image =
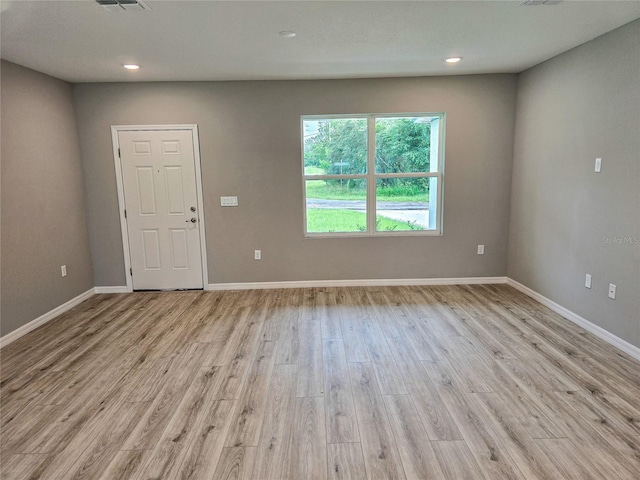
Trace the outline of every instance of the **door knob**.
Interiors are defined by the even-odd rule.
[[[198,220],[194,217],[189,220],[186,220],[186,223],[192,222],[190,223],[196,223],[197,221]]]

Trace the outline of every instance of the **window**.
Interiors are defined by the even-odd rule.
[[[306,236],[431,234],[441,234],[441,216],[442,206],[444,113],[433,114],[326,116],[302,116],[303,174],[305,201],[305,232]]]

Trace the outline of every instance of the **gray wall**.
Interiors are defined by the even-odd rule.
[[[0,72],[2,110],[1,175],[2,214],[1,219],[1,266],[2,274],[0,335],[5,335],[93,287],[91,262],[84,206],[84,195],[79,146],[71,88],[70,84],[2,60]],[[59,267],[65,263],[69,275],[62,279]]]
[[[361,80],[262,82],[82,84],[73,85],[80,133],[95,286],[125,285],[125,279],[110,126],[128,124],[198,124],[200,133],[210,283],[330,279],[505,276],[516,87],[516,75],[474,76]],[[444,219],[444,237],[423,237],[304,239],[300,145],[300,114],[404,112],[442,112],[447,114]],[[222,209],[219,205],[220,195],[239,195],[239,207]],[[476,256],[476,244],[486,244],[485,256]],[[262,261],[253,261],[253,249],[262,249]]]
[[[533,68],[519,76],[512,188],[508,272],[509,276],[636,346],[640,345],[640,22],[636,21]],[[607,296],[609,282],[617,285],[617,300],[610,300]],[[603,158],[602,173],[594,173],[595,157]],[[592,289],[584,288],[585,273],[592,273]]]

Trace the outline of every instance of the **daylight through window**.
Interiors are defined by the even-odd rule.
[[[442,205],[444,113],[398,115],[302,116],[303,169],[305,200],[305,234],[310,236],[360,235],[440,234]]]

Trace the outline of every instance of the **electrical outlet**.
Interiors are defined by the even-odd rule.
[[[608,294],[609,298],[614,299],[616,298],[616,285],[612,284],[609,284],[609,289]]]
[[[61,275],[62,277],[66,277],[67,275],[67,270],[66,265],[62,265],[61,268]]]
[[[601,171],[602,158],[596,158],[595,161],[595,171],[596,173],[600,173]]]
[[[484,253],[484,245],[478,245],[477,248],[477,254],[479,255],[483,255]]]
[[[254,259],[257,260],[261,260],[261,250],[254,250]]]
[[[586,274],[585,281],[585,287],[590,289],[591,287],[591,280],[592,278],[590,274]]]

